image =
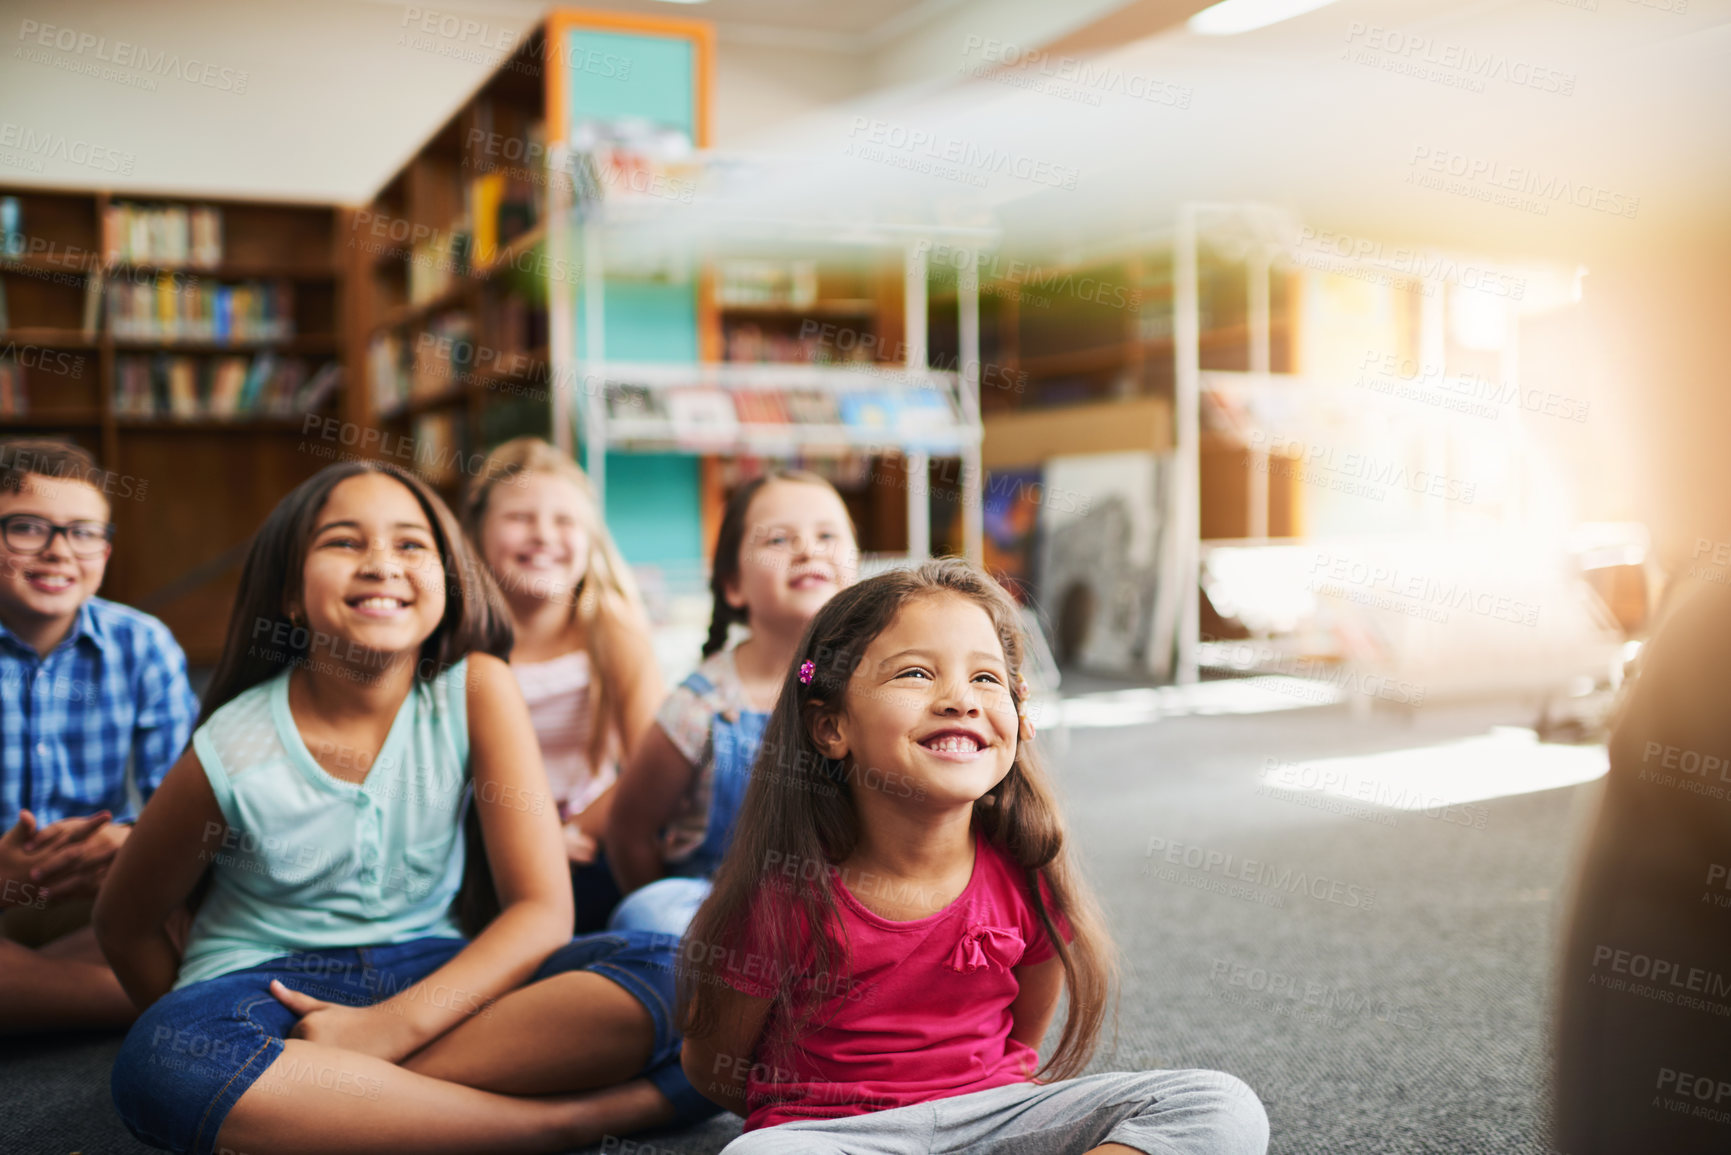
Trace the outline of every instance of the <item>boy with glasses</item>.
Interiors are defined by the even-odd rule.
[[[0,441],[0,914],[0,1033],[124,1026],[136,1013],[97,948],[88,921],[91,899],[131,824],[127,767],[140,794],[147,800],[187,743],[197,709],[181,650],[166,626],[147,614],[94,596],[104,576],[113,534],[103,472],[81,447],[49,440]]]

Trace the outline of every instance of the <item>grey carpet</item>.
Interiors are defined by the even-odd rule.
[[[1481,830],[1403,812],[1394,827],[1336,815],[1256,793],[1257,777],[1267,756],[1294,761],[1418,745],[1483,732],[1489,723],[1529,723],[1531,711],[1511,704],[1352,719],[1342,707],[1246,717],[1168,719],[1155,724],[1076,732],[1059,777],[1069,816],[1120,947],[1124,977],[1116,1050],[1097,1059],[1097,1069],[1190,1066],[1223,1068],[1249,1081],[1267,1104],[1277,1155],[1542,1155],[1547,977],[1559,893],[1591,786],[1488,801]],[[114,1155],[147,1151],[124,1132],[109,1103],[106,1078],[118,1039],[81,1037],[45,1042],[0,1042],[0,1150],[10,1155]],[[1163,838],[1376,892],[1368,911],[1289,893],[1280,909],[1143,874],[1149,838]],[[717,1152],[738,1128],[730,1117],[684,1133],[643,1138],[640,1155]],[[1221,875],[1178,869],[1191,882]]]

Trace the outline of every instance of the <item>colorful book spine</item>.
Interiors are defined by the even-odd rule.
[[[117,202],[108,206],[102,222],[102,243],[106,261],[110,264],[128,264],[182,267],[213,268],[220,264],[222,257],[222,211],[214,206],[148,206],[126,202]]]

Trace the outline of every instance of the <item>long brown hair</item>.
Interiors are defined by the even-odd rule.
[[[777,983],[768,1042],[770,1056],[790,1056],[802,1035],[817,1027],[822,998],[798,987],[801,975],[836,976],[847,972],[847,946],[840,938],[840,909],[829,870],[790,890],[764,884],[766,862],[842,862],[860,838],[860,819],[842,766],[824,756],[809,736],[810,713],[843,709],[849,682],[867,647],[911,600],[942,594],[957,595],[981,607],[993,622],[1014,684],[1024,666],[1025,642],[1017,607],[1002,587],[976,567],[956,559],[941,559],[863,580],[836,594],[813,619],[787,671],[739,812],[732,843],[714,879],[714,888],[686,934],[679,982],[683,1030],[700,1038],[717,1028],[717,1010],[708,985],[717,980],[710,960],[754,953],[770,956],[766,973]],[[1116,958],[1093,897],[1069,853],[1058,808],[1036,745],[1021,741],[1007,776],[974,804],[974,827],[1024,871],[1025,895],[1062,960],[1069,998],[1060,1043],[1040,1070],[1041,1077],[1068,1078],[1082,1071],[1095,1049],[1113,984]],[[1054,925],[1054,913],[1062,913],[1074,933],[1067,944]],[[809,684],[801,683],[798,672],[806,660],[815,667]],[[1049,909],[1040,882],[1052,898]]]
[[[726,595],[727,584],[738,579],[741,569],[740,556],[748,526],[747,516],[752,501],[760,490],[771,481],[785,481],[822,486],[835,492],[829,480],[816,473],[798,469],[774,469],[754,477],[740,485],[728,499],[719,528],[711,565],[710,588],[713,600],[711,623],[701,653],[705,659],[725,648],[730,628],[735,623],[748,623],[748,609],[730,605]],[[849,530],[857,543],[858,532],[849,513]]]
[[[577,491],[588,548],[584,571],[573,597],[572,617],[584,627],[584,646],[593,672],[590,683],[590,717],[599,720],[608,718],[607,688],[600,672],[607,667],[607,638],[597,626],[602,618],[626,622],[648,634],[648,618],[635,579],[609,533],[588,477],[575,461],[541,438],[526,436],[504,442],[490,453],[464,496],[461,524],[478,554],[482,549],[482,530],[495,487],[535,472],[567,480]],[[626,736],[599,722],[591,727],[587,757],[592,771],[599,773],[611,745],[623,751]]]
[[[445,573],[446,606],[439,624],[422,644],[415,676],[429,681],[471,653],[483,652],[507,659],[512,645],[512,623],[497,587],[467,543],[453,514],[436,492],[411,473],[389,462],[353,461],[330,465],[296,487],[278,503],[252,539],[230,619],[224,651],[203,697],[198,724],[202,725],[220,708],[245,691],[295,666],[307,664],[316,639],[288,618],[288,605],[301,599],[305,562],[313,527],[332,490],[346,479],[370,473],[384,474],[405,486],[416,498],[428,520]],[[464,884],[457,901],[458,918],[467,933],[474,934],[499,911],[475,810],[471,804],[465,824],[467,855]]]

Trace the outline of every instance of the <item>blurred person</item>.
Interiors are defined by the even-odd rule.
[[[1610,768],[1575,876],[1558,974],[1558,1016],[1555,1037],[1555,1148],[1564,1155],[1620,1155],[1660,1151],[1668,1155],[1731,1151],[1731,868],[1731,590],[1704,584],[1680,593],[1647,645],[1609,745]]]
[[[137,1013],[104,959],[88,923],[92,901],[115,856],[133,829],[127,783],[128,765],[139,793],[148,800],[185,747],[197,709],[182,650],[165,624],[148,614],[95,596],[104,578],[114,535],[105,474],[87,452],[73,444],[48,440],[0,441],[0,832],[0,1033],[70,1028],[120,1028]]]
[[[603,849],[618,763],[629,758],[650,728],[665,691],[654,657],[647,617],[633,579],[606,528],[585,474],[570,458],[540,438],[524,437],[505,442],[490,453],[464,502],[464,529],[500,588],[512,620],[514,640],[509,662],[529,709],[562,827],[573,885],[576,934],[602,929],[621,896]]]
[[[607,837],[613,871],[627,896],[613,915],[610,926],[681,935],[710,888],[710,879],[727,848],[766,723],[800,637],[823,604],[852,581],[857,568],[857,541],[851,518],[837,491],[821,475],[780,469],[749,480],[730,497],[718,533],[711,569],[712,616],[701,665],[672,691],[617,787]],[[750,626],[750,637],[728,649],[729,628],[738,621]]]

